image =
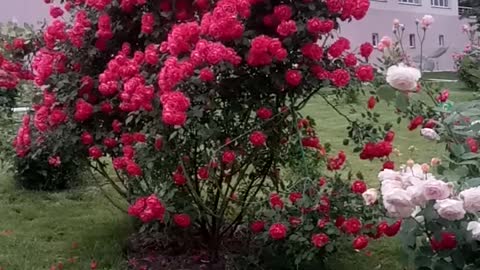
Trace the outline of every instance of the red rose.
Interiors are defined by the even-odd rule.
[[[261,147],[265,146],[267,137],[265,134],[260,131],[255,131],[250,135],[249,139],[251,143],[254,147]]]
[[[345,221],[345,217],[341,216],[337,217],[335,221],[335,225],[337,228],[341,228],[343,225]]]
[[[376,232],[376,234],[374,238],[379,238],[383,235],[384,235],[387,230],[388,230],[389,226],[387,222],[385,221],[382,222],[377,225]]]
[[[364,65],[359,67],[356,69],[356,77],[362,82],[370,82],[374,80],[374,71],[372,66],[368,65]]]
[[[269,229],[269,234],[272,239],[276,240],[280,240],[285,238],[287,233],[287,227],[284,225],[280,223],[278,223],[271,225],[271,227]]]
[[[330,74],[330,79],[333,85],[337,87],[343,87],[347,86],[350,80],[350,76],[348,72],[342,69],[337,69]]]
[[[360,47],[360,55],[365,58],[368,59],[373,51],[374,49],[373,45],[367,42],[368,43],[363,43]]]
[[[176,225],[181,228],[187,228],[189,227],[191,223],[191,219],[189,215],[187,214],[176,214],[173,216],[173,220]]]
[[[280,36],[285,37],[289,36],[297,32],[297,27],[295,21],[291,20],[287,20],[289,21],[283,21],[279,24],[277,28],[277,32]]]
[[[368,245],[368,239],[367,237],[362,235],[363,236],[357,236],[354,240],[352,244],[353,248],[356,250],[361,250],[367,247]]]
[[[114,148],[117,144],[117,142],[115,138],[106,138],[103,140],[103,144],[108,148]]]
[[[390,132],[387,132],[385,136],[384,141],[391,142],[394,140],[395,134],[393,131],[388,131]]]
[[[478,151],[478,144],[476,140],[474,138],[470,137],[466,139],[466,143],[472,153],[477,153]]]
[[[297,201],[302,199],[302,193],[300,192],[293,192],[289,194],[289,199],[293,205],[294,204],[297,202]]]
[[[62,16],[64,13],[64,12],[60,7],[50,6],[50,8],[49,12],[51,17],[55,19]]]
[[[82,122],[88,120],[93,114],[93,106],[89,103],[83,100],[84,99],[79,99],[76,104],[75,112],[74,116],[74,120],[78,122]]]
[[[112,129],[114,133],[121,133],[122,125],[122,124],[118,119],[114,119],[112,123]]]
[[[306,57],[312,60],[317,61],[321,60],[323,55],[323,51],[322,47],[321,47],[315,43],[306,43],[301,49],[302,54]]]
[[[360,194],[364,193],[367,189],[367,186],[365,182],[360,180],[357,180],[353,182],[351,186],[351,189],[353,193]]]
[[[285,79],[288,85],[295,87],[299,85],[302,81],[302,77],[303,77],[301,72],[297,70],[293,70],[291,69],[287,71],[285,75]]]
[[[210,68],[204,68],[200,71],[199,78],[204,82],[210,82],[214,80],[215,76],[213,72]]]
[[[163,221],[163,219],[166,209],[162,203],[154,194],[148,197],[144,197],[137,199],[135,203],[129,207],[128,212],[129,215],[140,218],[145,224],[154,220],[158,220]]]
[[[98,159],[103,156],[103,152],[102,151],[99,147],[95,146],[93,146],[89,148],[89,156],[93,158],[94,159]]]
[[[411,121],[408,127],[408,128],[410,131],[414,130],[418,127],[423,124],[424,118],[422,116],[418,116],[411,120]]]
[[[273,209],[277,210],[278,209],[283,209],[284,205],[284,204],[281,198],[278,194],[274,193],[271,194],[269,199],[270,205]]]
[[[135,162],[131,160],[127,160],[125,166],[126,171],[128,175],[133,177],[142,176],[143,174],[142,170],[139,165]]]
[[[235,152],[230,150],[228,150],[224,152],[222,156],[222,162],[225,164],[230,164],[234,162],[236,158]]]
[[[319,184],[318,182],[319,187],[321,187],[325,185],[327,180],[326,179],[325,177],[321,177],[319,180]]]
[[[441,239],[439,240],[434,237],[432,237],[431,242],[431,246],[432,250],[436,251],[449,250],[454,249],[457,245],[456,237],[455,234],[448,232],[441,232]]]
[[[163,147],[163,137],[159,137],[155,139],[155,141],[154,146],[157,151],[160,151]]]
[[[403,221],[399,220],[397,221],[391,225],[387,227],[387,229],[385,231],[385,235],[389,236],[387,237],[391,237],[396,236],[399,231],[401,227]]]
[[[265,222],[260,220],[255,220],[257,221],[252,222],[250,226],[252,232],[254,233],[258,233],[262,232],[265,228]]]
[[[431,128],[431,129],[435,128],[436,124],[434,120],[433,119],[429,119],[423,126],[425,128]]]
[[[330,202],[329,198],[325,195],[320,198],[320,201],[317,207],[317,210],[321,213],[325,214],[329,212],[330,210]]]
[[[321,248],[325,246],[328,242],[329,244],[329,238],[326,234],[322,233],[318,233],[320,234],[316,234],[312,235],[311,240],[312,244],[317,248]]]
[[[285,21],[290,19],[292,15],[292,11],[290,6],[283,4],[274,7],[273,16],[279,21]]]
[[[345,232],[352,234],[356,234],[361,231],[362,226],[361,222],[356,218],[350,218],[344,221],[342,228],[343,228]]]
[[[53,167],[59,167],[61,164],[61,160],[59,156],[52,156],[54,157],[49,157],[48,160],[49,165],[51,165]]]
[[[326,228],[325,227],[328,221],[327,219],[319,219],[317,222],[317,227],[320,229]]]
[[[382,169],[387,169],[394,170],[395,166],[393,161],[385,161],[383,164]]]
[[[81,140],[82,144],[86,145],[90,145],[93,144],[94,140],[92,135],[86,131],[84,131],[81,135]]]
[[[372,110],[372,108],[373,110],[376,104],[376,98],[373,96],[371,96],[368,101],[367,104],[368,109]]]
[[[172,176],[175,184],[178,186],[182,186],[186,184],[187,180],[182,171],[176,170],[178,171],[174,172]]]
[[[356,65],[357,63],[357,59],[355,55],[350,53],[351,54],[346,55],[344,58],[344,62],[347,67],[352,67]]]
[[[260,118],[262,120],[267,120],[271,118],[273,114],[271,110],[265,107],[262,107],[258,109],[256,113],[258,118]]]
[[[290,224],[292,228],[295,228],[302,224],[302,220],[301,217],[296,217],[290,216],[288,219]]]
[[[324,20],[322,21],[321,19],[314,17],[316,18],[312,18],[307,21],[307,31],[311,34],[315,35],[320,34],[326,34],[332,31],[335,25],[333,21],[331,20]]]
[[[208,167],[200,167],[197,172],[197,176],[199,180],[207,180],[209,177],[209,171]]]

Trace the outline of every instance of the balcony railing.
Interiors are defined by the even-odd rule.
[[[459,15],[462,16],[467,17],[472,15],[472,13],[473,9],[471,7],[459,6]]]

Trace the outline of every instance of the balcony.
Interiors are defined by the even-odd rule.
[[[468,17],[471,16],[473,9],[471,7],[459,6],[459,15],[464,17]]]

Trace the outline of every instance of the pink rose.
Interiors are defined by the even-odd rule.
[[[364,200],[366,205],[372,205],[377,201],[378,197],[378,192],[375,188],[371,188],[362,193],[362,196]]]
[[[421,26],[426,29],[427,28],[432,24],[433,24],[434,20],[433,16],[429,15],[424,15],[422,19],[420,21]]]
[[[383,36],[381,40],[380,41],[381,45],[382,43],[385,48],[390,48],[393,42],[391,37],[387,36]]]
[[[412,199],[412,203],[419,206],[424,206],[427,201],[427,200],[424,195],[424,184],[423,182],[419,182],[414,185],[407,187],[406,191],[408,192]]]
[[[467,212],[471,213],[475,213],[480,212],[480,187],[475,187],[477,188],[470,188],[459,193],[460,197],[463,201],[464,208]]]
[[[446,199],[444,200],[440,200],[435,203],[434,207],[437,211],[439,215],[443,218],[451,221],[463,219],[466,213],[465,209],[463,207],[463,202],[459,200],[450,199]]]
[[[395,217],[399,217],[404,218],[408,217],[412,214],[415,209],[415,205],[412,203],[412,199],[408,192],[402,189],[398,188],[393,188],[384,193],[382,191],[384,205],[390,216]]]
[[[378,174],[378,177],[380,181],[389,180],[394,180],[401,181],[401,177],[399,173],[393,170],[389,169],[386,169],[382,171]]]
[[[438,180],[427,180],[424,185],[424,196],[426,200],[441,200],[446,199],[451,195],[452,191],[453,188],[451,184]]]

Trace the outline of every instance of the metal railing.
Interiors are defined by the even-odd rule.
[[[459,14],[461,16],[471,16],[473,9],[470,7],[463,6],[459,6],[459,10],[458,8]]]

